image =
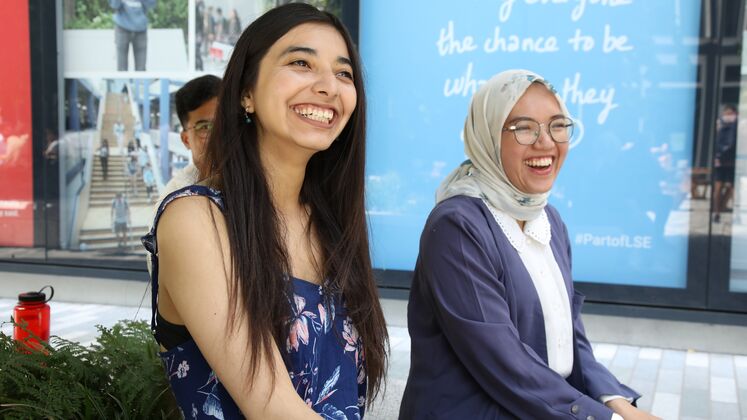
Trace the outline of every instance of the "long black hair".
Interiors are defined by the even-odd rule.
[[[357,50],[347,30],[336,16],[305,4],[294,3],[272,9],[253,22],[239,38],[225,72],[213,127],[206,151],[206,177],[217,180],[217,185],[224,193],[228,234],[233,272],[229,291],[233,315],[250,325],[250,378],[256,372],[260,351],[271,361],[272,341],[279,347],[285,346],[289,331],[291,285],[287,276],[290,272],[288,253],[281,232],[278,214],[273,202],[259,154],[257,123],[246,124],[242,97],[255,88],[262,59],[275,42],[296,26],[307,23],[328,25],[336,29],[345,41],[352,64],[354,85],[357,93],[356,108],[338,138],[328,149],[314,154],[308,162],[299,200],[310,209],[310,220],[318,236],[321,247],[321,268],[325,291],[342,294],[348,314],[362,339],[368,385],[368,400],[372,401],[381,386],[386,369],[388,337],[370,260],[364,198],[366,103],[360,60]]]

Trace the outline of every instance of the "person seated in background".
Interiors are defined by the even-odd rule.
[[[153,209],[153,215],[157,212],[159,203],[169,194],[184,187],[195,184],[200,180],[206,146],[211,131],[216,110],[221,81],[219,77],[212,75],[205,75],[191,80],[181,87],[175,94],[175,105],[182,129],[180,133],[180,137],[185,147],[191,151],[191,162],[182,168],[172,172],[172,176],[160,193]],[[146,259],[149,273],[152,269],[152,260],[149,254]],[[183,158],[177,154],[173,154],[173,158],[179,160]],[[154,176],[154,187],[156,182]]]
[[[183,187],[194,184],[200,179],[200,174],[204,169],[202,164],[208,138],[213,124],[221,82],[221,79],[213,75],[204,75],[188,82],[175,93],[175,104],[178,117],[183,128],[180,134],[181,140],[185,147],[191,151],[192,159],[188,165],[180,170],[174,172],[172,177],[166,185],[158,201],[159,202],[168,194]]]
[[[466,161],[446,178],[437,191],[437,202],[428,219],[422,235],[408,306],[408,328],[411,339],[411,367],[399,414],[400,419],[648,419],[655,418],[633,406],[640,394],[620,383],[602,364],[596,361],[584,329],[580,313],[584,297],[574,289],[571,273],[571,248],[567,230],[557,211],[546,200],[567,154],[575,125],[561,98],[544,78],[527,70],[512,70],[495,75],[474,95],[464,129]]]

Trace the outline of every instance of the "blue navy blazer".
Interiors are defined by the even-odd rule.
[[[599,401],[601,395],[619,395],[635,400],[641,396],[621,383],[602,365],[595,360],[580,317],[584,296],[574,290],[571,274],[571,250],[566,228],[556,210],[549,205],[545,208],[551,227],[551,248],[564,279],[571,302],[574,336],[574,361],[572,373],[565,379],[548,367],[545,330],[541,305],[532,281],[516,250],[511,245],[482,200],[464,196],[457,196],[439,203],[430,214],[423,232],[408,307],[408,326],[411,339],[411,367],[399,414],[399,419],[554,419],[609,420],[614,412]]]

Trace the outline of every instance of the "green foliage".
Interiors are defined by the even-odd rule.
[[[112,10],[109,4],[109,0],[64,0],[65,16],[64,29],[113,29]]]
[[[64,0],[64,29],[113,29],[114,25],[112,17],[113,11],[109,4],[109,0]],[[185,39],[187,38],[188,14],[188,0],[156,0],[156,7],[148,11],[149,28],[179,28],[183,30]]]
[[[98,325],[99,335],[97,342],[89,347],[53,336],[42,351],[29,352],[10,337],[0,333],[0,418],[7,419],[49,418],[54,419],[84,419],[95,418],[118,419],[177,419],[181,417],[163,370],[163,366],[157,355],[158,346],[151,334],[149,326],[143,321],[121,321],[110,329]]]
[[[186,39],[188,20],[188,4],[187,0],[157,0],[155,8],[150,10],[148,15],[151,28],[182,28]]]

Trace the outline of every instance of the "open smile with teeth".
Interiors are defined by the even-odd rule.
[[[329,124],[334,117],[335,113],[332,109],[327,109],[311,106],[305,105],[307,106],[300,106],[292,108],[295,112],[303,117],[311,120]]]
[[[526,165],[533,168],[543,169],[549,167],[553,162],[553,157],[543,157],[541,158],[534,158],[525,160],[524,163]]]

